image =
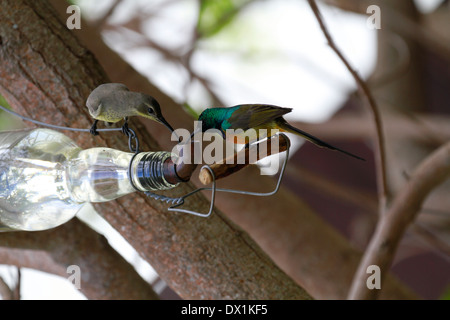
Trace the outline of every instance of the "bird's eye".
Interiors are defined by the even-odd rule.
[[[154,114],[155,113],[154,109],[150,108],[148,108],[148,113],[150,114]]]

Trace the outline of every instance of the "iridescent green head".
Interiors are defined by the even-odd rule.
[[[217,129],[222,131],[228,128],[224,128],[223,125],[226,121],[232,112],[231,108],[210,108],[204,110],[200,115],[198,120],[202,122],[202,131],[204,132],[209,129]]]

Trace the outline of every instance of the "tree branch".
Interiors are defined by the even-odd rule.
[[[407,228],[415,218],[421,207],[424,200],[432,190],[447,179],[450,175],[450,142],[438,149],[425,159],[417,168],[411,176],[409,181],[394,199],[391,206],[385,214],[381,216],[373,237],[364,255],[354,279],[349,294],[349,299],[374,299],[379,295],[379,290],[369,290],[366,285],[367,274],[366,271],[368,266],[372,265],[376,265],[380,267],[382,274],[382,281],[387,273],[394,257],[398,244]]]
[[[121,0],[114,0],[114,1],[107,11],[104,14],[104,15],[95,21],[94,22],[95,26],[98,28],[102,27],[114,13],[117,8],[121,3]]]
[[[0,277],[0,296],[2,299],[3,300],[12,300],[13,295],[12,290],[4,280],[4,279]]]
[[[450,56],[450,44],[446,30],[448,30],[448,10],[443,6],[434,11],[423,16],[419,23],[406,14],[401,10],[395,7],[394,2],[390,1],[385,1],[361,0],[357,1],[351,0],[321,0],[326,4],[331,5],[344,10],[361,14],[367,14],[367,8],[372,4],[383,5],[383,25],[410,39],[414,40],[444,59],[449,60]],[[438,29],[434,28],[438,25]]]
[[[375,100],[371,92],[365,82],[353,68],[336,45],[327,28],[315,0],[307,0],[330,47],[340,59],[354,78],[360,90],[367,101],[373,117],[376,128],[375,142],[375,155],[377,174],[377,182],[379,199],[380,213],[382,213],[385,209],[386,203],[389,198],[389,190],[387,185],[386,168],[386,162],[384,138],[381,117]]]
[[[67,278],[71,275],[67,273],[67,266],[76,265],[80,268],[81,291],[88,299],[138,299],[153,300],[158,299],[157,294],[152,290],[151,285],[141,278],[132,266],[127,262],[113,249],[109,245],[104,237],[98,234],[78,219],[74,219],[57,228],[45,231],[35,232],[10,232],[0,233],[0,261],[5,264],[35,269],[54,274]]]

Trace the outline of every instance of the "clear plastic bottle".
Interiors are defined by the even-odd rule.
[[[47,129],[34,129],[17,131],[0,132],[0,231],[23,230],[32,231],[53,228],[71,219],[86,202],[102,202],[109,201],[138,190],[142,191],[163,190],[172,188],[178,185],[169,182],[164,178],[163,167],[166,160],[171,157],[171,153],[163,151],[139,153],[133,158],[134,154],[108,148],[93,148],[85,150],[78,147],[70,138],[59,132]]]

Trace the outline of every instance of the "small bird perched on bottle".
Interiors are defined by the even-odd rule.
[[[265,138],[272,129],[277,129],[282,132],[287,132],[296,134],[308,140],[318,146],[341,152],[357,159],[365,161],[360,157],[331,145],[289,124],[282,116],[292,111],[292,108],[284,108],[272,105],[258,104],[244,104],[228,108],[210,108],[203,111],[197,120],[202,121],[202,131],[204,132],[209,129],[215,129],[220,130],[224,139],[235,144],[247,144]],[[232,129],[234,130],[241,129],[243,130],[232,135],[226,135],[226,129]],[[254,129],[254,131],[247,131],[250,129]]]
[[[125,120],[122,130],[125,134],[129,135],[128,122],[128,117],[133,116],[139,116],[153,120],[164,125],[172,132],[174,131],[168,122],[163,117],[159,103],[154,98],[147,94],[130,91],[125,85],[118,83],[107,83],[99,86],[91,92],[86,102],[86,105],[90,114],[95,120],[90,130],[91,134],[98,135],[97,124],[99,120],[111,123],[115,123],[125,118]]]

